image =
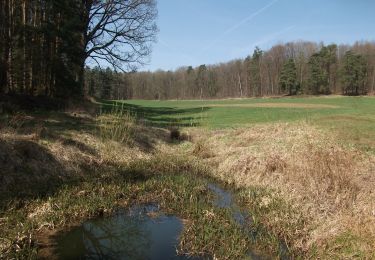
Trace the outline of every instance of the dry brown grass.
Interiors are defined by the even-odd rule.
[[[57,129],[44,127],[45,122],[66,124],[54,118],[36,117],[27,116],[22,114],[17,114],[9,118],[4,126],[0,128],[0,171],[5,174],[0,175],[0,191],[18,193],[18,187],[31,187],[29,191],[22,191],[26,197],[38,192],[39,188],[57,185],[68,180],[78,180],[86,174],[95,174],[96,169],[114,169],[127,165],[136,159],[148,159],[157,151],[157,147],[165,145],[169,131],[160,129],[149,129],[141,125],[136,125],[133,120],[124,126],[114,126],[110,133],[106,132],[106,136],[102,137],[103,132],[98,133],[97,129],[102,126],[103,118],[97,119],[85,114],[85,119],[89,118],[93,122],[99,126],[92,129],[68,129],[61,131],[61,127]],[[79,121],[81,117],[76,114],[74,120]],[[110,115],[107,115],[106,120],[110,120]],[[32,188],[28,183],[34,183]],[[24,126],[31,123],[32,126]]]
[[[206,159],[214,156],[213,153],[213,152],[210,147],[206,142],[205,140],[201,139],[195,143],[193,151],[192,150],[193,155],[194,155],[201,158]]]
[[[221,131],[206,137],[205,148],[215,153],[210,157],[202,158],[216,170],[217,177],[241,187],[261,186],[275,191],[276,194],[288,202],[301,213],[301,217],[307,220],[305,228],[308,231],[305,236],[295,236],[296,240],[292,242],[292,246],[303,251],[309,251],[315,246],[326,246],[342,234],[351,233],[361,238],[361,242],[356,246],[368,256],[373,248],[375,240],[375,195],[373,191],[375,184],[375,156],[357,150],[339,145],[331,135],[316,128],[306,123],[281,123],[255,126],[251,128]],[[193,154],[200,156],[195,152],[202,145],[198,142],[192,149]],[[285,216],[284,223],[292,222],[291,216]],[[280,219],[274,219],[274,226],[278,223]]]

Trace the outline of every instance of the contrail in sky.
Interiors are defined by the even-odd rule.
[[[225,36],[231,33],[240,27],[244,24],[250,21],[254,18],[279,1],[280,0],[274,0],[268,4],[260,9],[251,14],[238,23],[234,25],[225,31],[210,44],[203,49],[202,52],[203,53],[212,47]]]
[[[177,48],[173,47],[167,43],[163,40],[162,39],[158,39],[158,43],[159,43],[165,47],[166,48],[173,52],[177,53],[182,56],[185,60],[189,60],[190,63],[196,63],[196,60],[194,56],[190,54],[186,54],[185,52],[181,51],[181,48]]]
[[[273,40],[279,36],[295,28],[296,26],[297,25],[294,25],[287,27],[275,33],[274,33],[267,35],[260,40],[256,42],[249,46],[254,47],[255,47],[262,44],[266,43]]]
[[[277,39],[277,37],[297,27],[296,25],[293,25],[289,26],[276,32],[266,35],[262,38],[257,41],[250,44],[242,48],[241,48],[234,50],[234,52],[230,53],[234,56],[239,56],[248,55],[255,47],[269,42],[275,39]]]

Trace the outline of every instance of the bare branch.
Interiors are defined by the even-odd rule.
[[[87,30],[85,37],[85,41],[86,59],[93,59],[96,63],[100,60],[115,68],[123,70],[125,68],[133,70],[136,66],[144,65],[144,59],[148,57],[151,52],[151,44],[155,39],[158,30],[155,22],[157,15],[156,4],[155,0],[99,0],[91,2],[90,11],[88,15]]]

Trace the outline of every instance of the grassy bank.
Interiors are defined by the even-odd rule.
[[[89,218],[110,215],[119,209],[138,204],[157,203],[163,212],[183,218],[185,227],[180,239],[179,253],[183,254],[215,257],[220,259],[246,258],[249,248],[260,249],[243,229],[233,219],[229,209],[215,207],[213,195],[206,186],[212,179],[211,169],[201,164],[197,158],[184,153],[184,147],[190,146],[190,142],[171,140],[169,130],[144,127],[127,114],[121,114],[117,110],[109,114],[102,114],[96,118],[82,112],[62,113],[20,113],[3,118],[1,133],[1,158],[5,175],[1,175],[1,207],[0,225],[1,235],[1,258],[54,258],[54,238],[65,231]],[[277,244],[270,244],[271,250],[266,250],[267,254],[278,254]]]
[[[375,238],[375,225],[373,209],[374,196],[372,191],[375,179],[374,173],[375,165],[374,154],[342,144],[336,140],[336,136],[304,122],[259,125],[247,128],[209,132],[205,135],[199,134],[199,141],[190,150],[216,171],[212,172],[215,176],[240,188],[249,189],[259,188],[259,192],[244,192],[243,198],[247,206],[254,215],[257,211],[256,218],[278,237],[284,239],[291,248],[301,253],[320,258],[372,258]],[[351,238],[340,239],[347,236]],[[350,242],[350,247],[345,243]]]
[[[374,131],[374,98],[319,97],[315,98],[298,98],[207,101],[133,101],[120,104],[121,108],[113,108],[113,102],[105,102],[99,117],[77,110],[60,113],[18,113],[3,117],[0,137],[2,170],[7,173],[1,176],[1,214],[0,218],[1,240],[1,257],[33,257],[51,252],[48,239],[70,226],[96,216],[109,215],[118,209],[140,203],[157,202],[164,212],[176,215],[184,219],[185,227],[180,240],[179,252],[194,255],[209,255],[221,259],[245,258],[249,247],[263,255],[277,256],[286,249],[294,257],[329,259],[370,259],[375,257],[373,250],[375,244],[374,195],[372,191],[375,184]],[[247,232],[231,219],[230,210],[214,207],[212,194],[206,186],[211,180],[233,189],[238,202],[251,217]],[[181,135],[170,136],[177,128]]]

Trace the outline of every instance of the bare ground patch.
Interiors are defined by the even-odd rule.
[[[339,106],[324,104],[315,104],[295,103],[255,103],[251,104],[210,104],[206,106],[209,107],[228,107],[255,108],[259,107],[260,108],[294,108],[315,109],[330,109],[339,108]]]

